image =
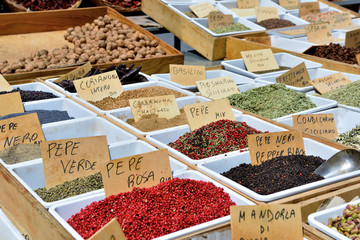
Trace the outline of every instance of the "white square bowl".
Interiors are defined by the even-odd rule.
[[[345,44],[345,32],[341,32],[335,31],[336,32],[332,32],[333,39],[336,40],[332,43],[338,43],[342,46],[346,45]],[[309,39],[305,36],[306,37],[294,38],[294,40],[302,41],[300,42],[305,42],[309,43],[313,45],[328,45],[331,43],[322,44],[324,43],[318,44],[320,43],[314,43],[307,40]]]
[[[39,91],[48,92],[53,94],[59,98],[65,98],[65,95],[62,94],[57,91],[54,90],[45,84],[40,82],[34,82],[30,83],[27,83],[23,84],[13,85],[11,86],[15,89],[18,88],[22,90],[31,91]],[[49,100],[48,99],[44,99],[42,100],[36,100],[37,103],[39,101]],[[35,101],[33,101],[30,102],[36,102]]]
[[[231,76],[236,84],[239,85],[248,83],[252,83],[255,81],[252,79],[229,71],[223,70],[209,70],[205,72],[206,76],[206,79],[209,79],[223,77]],[[165,73],[161,74],[156,74],[150,75],[153,77],[159,80],[173,85],[179,88],[184,89],[191,91],[198,91],[197,86],[195,85],[184,85],[171,81],[170,74],[168,73]]]
[[[83,208],[95,201],[99,201],[105,199],[105,194],[104,193],[80,199],[71,202],[59,204],[52,206],[49,210],[50,212],[60,223],[75,239],[80,240],[84,239],[65,221],[73,215],[80,211],[82,207]],[[193,170],[189,170],[176,175],[175,173],[174,178],[200,180],[208,182],[212,182],[215,186],[223,188],[224,192],[228,193],[233,201],[238,205],[254,205],[254,203],[229,189],[223,186],[217,182],[199,172]],[[196,231],[201,231],[213,227],[217,225],[226,223],[230,223],[230,215],[223,217],[185,229],[157,238],[157,240],[174,239],[178,239]]]
[[[224,156],[237,155],[240,153],[240,149],[235,151],[225,153],[198,160],[193,159],[180,152],[169,146],[167,144],[176,140],[181,136],[186,133],[190,132],[189,126],[183,126],[174,128],[170,130],[163,130],[155,131],[145,137],[150,141],[164,148],[166,148],[171,152],[185,161],[191,164],[198,164],[205,161],[212,159],[220,159],[224,157]],[[265,131],[274,132],[286,131],[286,129],[279,127],[275,125],[254,117],[244,114],[242,115],[235,116],[236,121],[242,122],[246,122],[249,126],[254,128],[263,132]]]
[[[293,23],[297,26],[308,25],[309,23],[307,21],[303,20],[300,18],[296,17],[293,15],[286,13],[281,13],[283,14],[279,14],[279,18],[285,20],[287,20]],[[257,24],[257,20],[256,17],[249,17],[248,20]],[[271,30],[273,29],[268,29]],[[283,27],[282,29],[284,29]]]
[[[330,218],[336,218],[337,216],[341,216],[343,215],[343,211],[349,203],[350,204],[356,204],[360,203],[360,200],[356,200],[348,203],[337,206],[321,211],[313,213],[308,216],[308,223],[312,226],[331,237],[338,240],[347,240],[351,239],[347,237],[330,228],[327,225],[329,217]]]
[[[288,70],[283,70],[274,72],[259,74],[253,73],[247,70],[246,69],[243,59],[236,59],[232,60],[226,60],[221,62],[221,66],[222,64],[226,70],[234,72],[251,78],[258,78],[266,76],[270,76],[272,75],[285,73]],[[274,56],[278,65],[281,66],[293,68],[303,62],[305,63],[307,69],[318,68],[322,67],[322,64],[311,61],[298,57],[292,55],[287,53],[275,53]]]
[[[24,240],[24,237],[14,225],[3,211],[0,208],[0,230],[1,236],[0,234],[0,239],[5,240]]]
[[[352,26],[352,28],[336,29],[332,29],[335,31],[342,32],[346,32],[351,31],[357,29],[359,29],[360,27],[360,18],[354,18],[356,19],[352,19],[353,28]]]
[[[255,199],[264,202],[269,202],[294,195],[303,192],[320,187],[324,186],[360,175],[360,170],[353,172],[330,178],[307,184],[289,189],[266,195],[261,195],[243,186],[238,183],[227,178],[221,175],[221,173],[228,171],[232,168],[238,166],[243,163],[251,164],[250,156],[249,152],[244,152],[236,156],[231,156],[220,159],[212,160],[207,160],[204,162],[199,164],[198,168],[216,179]],[[308,138],[303,138],[306,155],[310,155],[319,156],[324,159],[328,159],[340,150],[333,148],[321,143]]]
[[[329,6],[321,2],[319,2],[319,5],[320,10],[324,10],[323,11],[329,8]],[[298,8],[296,9],[286,9],[285,7],[285,10],[289,13],[293,13],[297,14],[299,13],[299,9]],[[301,3],[310,2],[317,2],[319,1],[313,0],[300,0],[297,2]],[[271,0],[274,2],[278,4],[279,4],[279,0]]]
[[[176,4],[169,4],[168,7],[183,17],[189,20],[194,19],[199,19],[198,17],[194,18],[192,18],[186,15],[184,12],[189,11],[187,12],[192,12],[192,9],[191,11],[190,6],[198,4],[199,3],[180,3]],[[234,14],[230,11],[226,9],[218,7],[220,6],[214,2],[211,2],[211,3],[214,7],[216,9],[224,14],[229,15],[229,14],[232,15]]]
[[[308,69],[310,80],[313,80],[322,77],[328,76],[339,72],[331,70],[330,70],[322,68],[318,68],[316,69]],[[276,83],[276,78],[283,74],[276,74],[276,75],[258,78],[255,79],[255,82],[263,83],[268,84]],[[297,87],[289,85],[286,85],[288,88],[298,92],[308,92],[314,90],[314,88],[312,85],[304,87]],[[345,73],[341,73],[353,82],[357,80],[360,80],[360,76],[356,74]]]
[[[126,107],[128,108],[124,108],[116,110],[109,111],[106,115],[113,120],[117,122],[127,128],[141,135],[146,135],[152,133],[156,131],[144,132],[137,128],[131,125],[126,122],[127,119],[132,119],[134,118],[131,110],[130,107]],[[203,102],[208,102],[212,100],[203,97],[197,96],[190,96],[192,97],[188,97],[177,100],[177,102],[179,109],[181,109],[186,105],[198,103]],[[234,115],[238,115],[242,113],[241,111],[233,109]],[[175,128],[179,127],[177,126],[169,128],[162,128],[170,130],[174,128]],[[179,126],[187,125],[187,122],[186,124],[180,125]]]
[[[191,96],[196,96],[196,94],[192,92],[173,86],[175,85],[167,84],[167,83],[156,80],[156,81],[132,84],[123,86],[123,90],[125,91],[146,87],[150,87],[157,86],[164,87],[166,88],[175,90],[186,95],[188,95],[184,97]],[[105,111],[82,99],[76,94],[75,94],[70,97],[82,103],[95,111],[100,114],[105,114],[112,110],[119,109],[121,108],[117,108]]]
[[[327,13],[325,12],[335,11],[341,13],[342,11],[338,9],[328,6],[327,8],[320,8],[320,13]],[[295,16],[300,18],[299,13],[299,11],[296,11],[291,13],[292,14]],[[307,21],[310,25],[311,23]],[[350,16],[354,17],[353,15]]]

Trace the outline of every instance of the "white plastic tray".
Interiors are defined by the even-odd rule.
[[[70,203],[57,204],[49,209],[50,213],[64,226],[75,239],[79,240],[84,239],[65,221],[73,215],[80,211],[80,209],[85,207],[91,203],[95,201],[99,201],[104,199],[105,197],[104,193],[77,200]],[[233,201],[238,205],[255,205],[252,202],[239,195],[206,176],[198,172],[193,170],[189,170],[184,172],[180,174],[176,174],[173,176],[183,179],[187,179],[202,180],[207,182],[211,182],[215,185],[224,189],[224,191],[228,193]],[[178,239],[184,236],[193,232],[202,230],[221,224],[225,223],[230,222],[230,215],[220,218],[204,223],[185,229],[176,232],[157,238],[157,240],[172,239]]]
[[[290,39],[302,37],[306,36],[305,30],[303,34],[290,35],[282,33],[280,32],[285,31],[292,30],[305,29],[304,26],[292,26],[294,27],[289,27],[285,29],[277,29],[267,30],[266,33],[272,36],[276,36],[285,38]]]
[[[321,2],[319,2],[320,11],[321,10],[325,10],[329,8],[329,6]],[[297,14],[299,13],[299,9],[285,9],[287,12],[292,13],[297,13]],[[312,2],[316,2],[316,0],[299,0],[299,3]],[[273,1],[278,4],[279,4],[279,0],[271,0]]]
[[[294,15],[287,13],[281,13],[283,14],[279,14],[279,18],[282,19],[287,20],[293,23],[297,26],[305,25],[309,24],[308,22],[303,20],[300,18],[294,16]],[[253,17],[246,18],[250,21],[256,23],[257,21],[256,17],[255,16]],[[284,29],[283,27],[282,29]]]
[[[22,90],[34,91],[38,91],[49,92],[53,94],[59,98],[63,98],[66,96],[54,90],[45,84],[44,83],[36,82],[31,82],[33,83],[20,84],[16,85],[12,85],[12,86],[14,89],[18,88]],[[41,100],[36,100],[36,102],[41,101],[47,100],[48,99],[45,99]],[[32,102],[34,102],[33,100]]]
[[[17,228],[14,225],[3,211],[0,208],[0,240],[24,240],[24,238]]]
[[[156,81],[147,82],[143,83],[139,83],[127,85],[124,85],[123,88],[124,91],[136,89],[146,87],[159,86],[175,90],[179,92],[188,95],[184,97],[191,96],[195,96],[196,94],[192,92],[173,86],[175,85],[167,84],[167,83],[156,80]],[[99,108],[80,98],[79,98],[77,94],[73,94],[71,97],[76,100],[80,102],[93,109],[100,114],[105,114],[111,110],[106,111],[102,110]],[[119,108],[114,108],[117,109],[121,109]]]
[[[152,142],[164,148],[166,148],[171,152],[187,162],[191,164],[198,164],[205,161],[212,159],[220,159],[226,156],[237,155],[241,152],[239,150],[233,151],[210,157],[198,160],[191,159],[191,158],[169,146],[167,144],[176,140],[185,133],[190,132],[190,128],[187,126],[183,126],[165,130],[154,131],[152,134],[147,135],[147,139]],[[240,115],[235,117],[236,120],[240,122],[246,122],[250,126],[254,128],[263,132],[266,131],[273,132],[286,131],[286,129],[277,126],[257,118],[253,117],[249,115]]]
[[[302,53],[308,49],[312,46],[313,46],[311,43],[299,41],[296,41],[292,39],[280,37],[281,36],[270,36],[271,42],[271,46],[273,47],[282,49],[299,53]]]
[[[132,111],[131,111],[130,107],[126,107],[128,108],[124,108],[116,110],[111,111],[107,113],[107,116],[125,127],[141,135],[145,135],[150,134],[155,131],[148,132],[144,132],[138,129],[127,123],[126,124],[126,120],[133,117]],[[212,101],[208,99],[203,97],[197,96],[192,96],[190,97],[184,98],[177,100],[177,102],[179,109],[183,109],[183,106],[196,103]],[[238,110],[233,109],[234,114],[237,115],[241,114],[242,112]],[[178,127],[177,126],[170,128],[165,128],[169,130],[173,128],[174,128]],[[186,124],[188,123],[184,124],[182,125],[188,125]]]
[[[345,32],[341,32],[335,31],[337,32],[332,32],[333,39],[336,40],[332,43],[338,43],[342,46],[346,45],[345,44]],[[309,43],[313,45],[323,45],[325,44],[321,44],[310,42],[309,42],[307,37],[306,36],[304,37],[296,38],[293,40],[299,40],[297,41],[305,42]],[[324,45],[328,45],[331,43],[328,43]]]
[[[213,36],[218,37],[219,37],[238,34],[249,33],[253,32],[262,31],[266,30],[266,29],[244,18],[241,18],[235,17],[233,22],[236,23],[240,23],[244,25],[249,28],[251,28],[249,30],[239,31],[230,32],[224,33],[216,33],[209,29],[208,26],[208,19],[204,18],[191,19],[191,21],[204,30]]]
[[[343,211],[349,203],[350,204],[356,204],[360,203],[360,199],[355,201],[344,204],[331,208],[321,211],[313,213],[308,216],[308,223],[312,226],[324,233],[335,239],[340,240],[348,240],[351,238],[348,238],[334,230],[333,230],[327,226],[328,220],[330,218],[336,218],[337,216],[341,216],[343,215]]]
[[[249,83],[253,83],[254,81],[253,79],[246,77],[242,75],[236,74],[232,72],[224,70],[208,70],[210,71],[206,71],[206,79],[218,78],[219,77],[231,76],[237,85]],[[159,80],[173,85],[180,88],[192,91],[197,91],[197,89],[196,85],[184,85],[174,82],[170,80],[170,75],[169,73],[166,73],[162,74],[156,74],[150,75],[153,77]]]
[[[199,3],[180,3],[178,4],[169,4],[168,7],[180,15],[189,20],[194,19],[199,19],[197,18],[192,18],[186,15],[184,12],[189,11],[187,12],[192,12],[192,9],[191,11],[190,6],[198,4]],[[213,4],[214,8],[225,14],[229,14],[233,15],[234,14],[230,11],[226,9],[222,8],[220,8],[218,4],[214,3]]]
[[[38,194],[34,190],[45,186],[45,182],[44,171],[43,167],[42,160],[38,160],[16,165],[9,170],[17,179],[45,208],[49,208],[49,207],[59,203],[72,201],[80,198],[93,195],[97,193],[104,193],[104,188],[100,189],[75,196],[70,197],[60,200],[52,202],[47,202],[40,198]],[[157,149],[149,144],[143,141],[134,141],[132,142],[115,144],[109,147],[110,159],[116,159],[130,156],[153,151],[156,151]],[[171,169],[174,174],[178,174],[186,170],[187,170],[187,166],[171,157],[169,157]]]
[[[356,19],[352,19],[353,27],[354,28],[347,29],[349,28],[343,29],[333,29],[333,30],[341,32],[346,32],[354,30],[360,28],[360,19],[358,18],[354,18]]]
[[[319,69],[308,69],[310,80],[313,80],[322,77],[328,76],[339,72],[331,70],[330,70],[322,68],[317,68]],[[264,83],[276,83],[276,78],[283,74],[276,74],[276,75],[265,77],[257,78],[256,77],[255,82]],[[314,88],[311,84],[311,86],[301,87],[297,87],[289,85],[285,85],[289,88],[295,91],[300,92],[308,92],[312,90],[314,90]],[[360,80],[360,76],[356,74],[345,73],[341,73],[353,82],[357,80]]]
[[[108,144],[110,145],[118,142],[125,141],[136,140],[137,137],[123,130],[115,125],[104,119],[99,117],[94,118],[92,117],[90,118],[74,119],[62,122],[63,123],[51,123],[47,124],[42,127],[45,138],[47,141],[54,140],[73,138],[77,138],[95,136],[106,135]]]
[[[277,74],[281,74],[287,71],[288,70],[284,70],[280,71],[261,74],[257,74],[247,71],[244,63],[243,59],[235,59],[233,60],[226,60],[221,62],[221,63],[225,68],[225,70],[231,71],[240,74],[253,78],[258,78],[266,76],[271,76]],[[275,53],[274,56],[279,66],[283,66],[292,68],[303,62],[305,63],[307,69],[318,68],[322,67],[322,64],[311,61],[298,57],[292,55],[287,53]]]
[[[268,202],[291,196],[303,192],[308,191],[312,189],[324,186],[360,175],[360,170],[353,172],[307,184],[275,193],[266,195],[261,195],[221,175],[221,173],[225,172],[229,170],[234,167],[238,166],[243,163],[251,164],[250,156],[249,152],[244,152],[236,156],[231,156],[220,159],[214,160],[208,160],[198,165],[198,168],[213,177],[243,193],[259,201]],[[310,155],[319,156],[322,158],[327,160],[329,158],[340,150],[333,148],[321,143],[308,138],[304,138],[304,143],[306,155]]]

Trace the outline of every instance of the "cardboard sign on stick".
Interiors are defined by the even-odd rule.
[[[270,70],[279,69],[279,67],[273,53],[271,49],[262,49],[260,50],[242,51],[241,54],[245,65],[247,70],[251,72],[265,71]]]

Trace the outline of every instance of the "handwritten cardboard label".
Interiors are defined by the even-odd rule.
[[[273,54],[271,50],[272,49],[260,49],[262,50],[242,51],[241,54],[245,65],[248,71],[252,72],[263,71],[271,70],[275,69],[279,69],[279,67]]]
[[[334,116],[331,112],[330,114],[314,114],[294,115],[292,116],[294,127],[298,129],[314,135],[326,138],[331,140],[336,137],[338,136],[338,134]]]
[[[12,91],[13,89],[6,79],[0,74],[0,92],[4,91],[9,92],[7,91]]]
[[[355,29],[357,30],[354,30],[346,32],[345,43],[345,47],[349,47],[358,48],[360,47],[360,29]]]
[[[314,87],[320,94],[324,94],[330,91],[341,87],[350,83],[351,83],[351,81],[341,73],[337,73],[331,75],[315,79],[309,82],[314,86]]]
[[[129,101],[132,113],[135,121],[139,121],[144,115],[156,114],[160,118],[165,118],[169,119],[174,117],[180,114],[180,112],[174,95],[168,95],[164,96],[151,97],[135,99],[130,99]]]
[[[233,22],[233,17],[232,15],[228,15],[220,14],[217,12],[212,12],[208,15],[208,19],[209,29],[213,29],[225,27],[232,24]]]
[[[259,0],[237,0],[237,7],[240,9],[247,9],[254,8],[260,6]]]
[[[279,31],[279,33],[281,33],[287,35],[293,36],[298,35],[306,34],[305,28],[301,28],[299,29],[287,30],[283,31]]]
[[[106,197],[120,193],[130,191],[135,187],[150,187],[172,179],[172,175],[167,148],[155,151],[136,155],[122,158],[105,162],[102,165],[102,174],[105,192]]]
[[[310,85],[309,80],[310,82],[310,78],[308,72],[304,63],[301,63],[283,74],[276,78],[276,82],[279,83],[284,83],[284,84],[293,86],[298,87],[303,87],[308,86]]]
[[[305,28],[306,34],[309,42],[316,43],[328,43],[333,41],[333,37],[331,32],[330,25],[327,23],[323,23],[321,24],[316,24],[306,25]]]
[[[278,132],[257,134],[252,134],[248,136],[248,142],[250,154],[251,161],[252,165],[258,165],[266,161],[280,156],[297,155],[301,155],[305,154],[304,145],[302,135],[300,131],[286,131],[282,132]]]
[[[191,130],[192,131],[212,122],[224,119],[233,120],[235,121],[235,117],[233,111],[227,98],[223,98],[225,99],[216,100],[209,102],[205,102],[187,105],[183,107],[185,113]]]
[[[0,120],[0,151],[19,144],[38,144],[45,140],[40,123],[38,118],[37,113],[33,113],[7,119]]]
[[[100,162],[110,160],[106,136],[96,136],[94,137],[89,137],[46,141],[41,143],[41,150],[42,154],[44,171],[46,188],[51,188],[63,183],[63,182],[72,180],[77,178],[91,175],[100,172]]]
[[[73,80],[78,79],[84,77],[90,70],[91,72],[92,66],[90,62],[87,62],[87,63],[73,70],[68,73],[63,75],[54,81],[59,83],[63,81],[64,80]]]
[[[257,22],[259,22],[268,19],[279,19],[279,15],[278,10],[276,7],[256,7],[256,10],[255,8]]]
[[[329,21],[331,28],[338,29],[344,29],[353,27],[353,26],[350,13],[348,12],[343,12],[341,13],[337,13],[329,15]]]
[[[117,219],[115,218],[114,218],[99,230],[92,236],[88,239],[91,240],[126,240],[126,237]]]
[[[310,14],[316,14],[320,13],[320,11],[319,2],[315,1],[317,2],[309,2],[299,3],[299,15],[300,17],[304,17]]]
[[[202,80],[206,79],[205,68],[205,66],[185,65],[178,65],[170,64],[170,77],[171,81],[184,85],[195,85],[195,81]]]
[[[200,18],[204,18],[208,16],[211,13],[209,12],[214,12],[219,11],[209,2],[205,2],[201,3],[189,6],[189,8],[193,11],[196,16]]]
[[[279,5],[289,10],[292,9],[297,9],[298,7],[299,1],[297,0],[279,0]]]
[[[115,70],[112,71],[93,76],[84,78],[83,79],[75,80],[74,83],[75,87],[80,98],[87,101],[100,101],[107,97],[117,98],[116,97],[120,96],[123,90],[121,83],[117,74]]]
[[[225,77],[221,77],[210,79],[198,81],[196,83],[198,89],[201,95],[208,98],[215,100],[225,98],[229,96],[240,92],[237,86],[232,77],[233,76],[227,76]]]
[[[9,114],[18,113],[23,113],[24,111],[23,104],[21,99],[20,92],[14,92],[10,93],[2,94],[0,96],[0,116],[4,116]]]
[[[290,238],[293,240],[301,240],[303,239],[301,211],[300,206],[296,204],[290,204],[276,205],[271,205],[235,206],[230,206],[231,222],[231,231],[232,239],[252,239],[287,240]],[[286,225],[286,234],[283,233],[284,229]]]
[[[271,40],[270,36],[263,36],[259,37],[245,37],[245,40],[258,43],[266,45],[271,46]]]

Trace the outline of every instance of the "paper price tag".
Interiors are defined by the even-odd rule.
[[[226,98],[224,99],[216,100],[209,102],[205,102],[187,105],[183,107],[185,113],[191,130],[192,131],[212,122],[224,119],[233,120],[235,121],[235,117],[231,107],[228,99]]]
[[[271,40],[270,36],[263,36],[259,37],[245,37],[245,40],[258,43],[266,45],[271,46]]]
[[[9,92],[7,91],[12,91],[13,89],[6,79],[0,74],[0,92],[4,91]]]
[[[336,29],[345,29],[353,27],[353,26],[350,13],[348,12],[343,12],[341,13],[337,13],[329,15],[329,21],[331,28]]]
[[[260,6],[259,0],[237,0],[237,7],[240,9],[248,9],[255,8]]]
[[[281,6],[289,10],[293,9],[297,9],[298,8],[298,4],[299,4],[298,0],[279,0],[279,2],[280,6]]]
[[[321,24],[315,24],[307,25],[306,24],[305,29],[307,36],[309,42],[318,43],[322,44],[331,42],[333,41],[333,37],[331,32],[330,25],[327,23],[323,23]]]
[[[135,121],[139,121],[144,115],[156,114],[160,118],[165,118],[169,119],[174,117],[180,114],[180,112],[174,95],[168,95],[166,96],[150,97],[146,98],[132,99],[129,100],[130,105]]]
[[[0,96],[0,116],[4,116],[9,114],[18,113],[23,113],[24,111],[23,104],[21,98],[20,92],[14,92],[10,93],[2,94]]]
[[[112,71],[93,76],[84,78],[83,79],[75,80],[74,83],[75,87],[80,98],[87,101],[100,101],[107,97],[117,98],[116,97],[120,96],[123,90],[121,83],[117,74],[115,70]]]
[[[276,7],[256,7],[256,10],[255,8],[257,22],[260,22],[267,19],[279,19],[279,15],[278,10]]]
[[[76,179],[76,178],[88,176],[100,172],[100,162],[110,160],[106,136],[96,136],[94,137],[89,137],[57,140],[42,142],[41,145],[46,188],[51,188],[68,181]]]
[[[317,136],[326,138],[331,140],[338,136],[337,128],[333,114],[307,114],[303,115],[294,115],[292,116],[294,127],[307,133],[309,133]]]
[[[209,29],[215,29],[225,27],[229,25],[233,24],[233,17],[232,15],[228,15],[220,14],[217,12],[212,12],[208,15],[208,19]]]
[[[87,62],[87,63],[75,69],[68,73],[63,75],[59,78],[53,81],[59,83],[63,81],[64,80],[73,80],[78,79],[84,77],[90,70],[91,72],[92,66],[90,62]]]
[[[28,114],[8,119],[0,120],[0,136],[1,134],[0,143],[0,151],[19,144],[38,144],[45,140],[40,123],[38,117],[36,113]]]
[[[231,76],[226,76],[228,77],[222,77],[204,80],[198,81],[196,83],[198,89],[201,95],[208,98],[215,100],[225,98],[229,96],[240,92],[236,84]]]
[[[189,8],[193,11],[196,16],[200,18],[204,18],[208,16],[211,13],[209,12],[214,12],[219,11],[209,2],[205,2],[201,3],[189,6]]]
[[[345,43],[345,47],[349,47],[358,48],[360,47],[360,29],[355,29],[357,30],[354,30],[346,32]]]
[[[251,161],[252,165],[258,165],[266,161],[280,156],[297,155],[301,155],[305,154],[304,145],[302,135],[300,131],[286,131],[282,132],[278,132],[257,134],[252,134],[248,136],[248,142],[250,154]]]
[[[310,14],[315,14],[320,13],[320,11],[319,2],[315,1],[317,2],[309,2],[299,3],[299,15],[300,17],[304,17]]]
[[[297,87],[303,87],[308,86],[310,85],[309,80],[310,82],[310,78],[308,72],[304,63],[301,63],[283,74],[276,78],[276,82]]]
[[[292,240],[303,240],[301,209],[298,204],[268,205],[239,206],[230,206],[231,222],[231,231],[232,239],[265,239],[288,240],[290,235]],[[283,234],[284,226],[287,226],[286,230],[287,234]]]
[[[360,65],[360,54],[358,54],[354,57],[356,57],[357,64]]]
[[[330,91],[341,87],[350,83],[352,82],[341,73],[337,73],[328,76],[315,79],[309,82],[314,86],[314,87],[320,94],[324,94]]]
[[[91,240],[126,240],[126,237],[117,219],[115,218],[114,218],[103,227],[99,230],[92,236],[88,239]]]
[[[170,64],[170,77],[171,81],[184,85],[195,85],[195,81],[202,80],[206,79],[205,68],[205,66],[184,65],[178,65]]]
[[[271,50],[272,49],[260,49],[262,50],[242,51],[241,54],[245,65],[248,71],[252,72],[263,71],[271,70],[275,69],[279,69],[279,67],[273,54]]]
[[[136,155],[122,158],[105,162],[102,165],[102,174],[105,192],[106,197],[120,193],[130,191],[135,187],[150,187],[172,179],[172,173],[171,171],[169,157],[167,149],[163,149],[155,151]]]

